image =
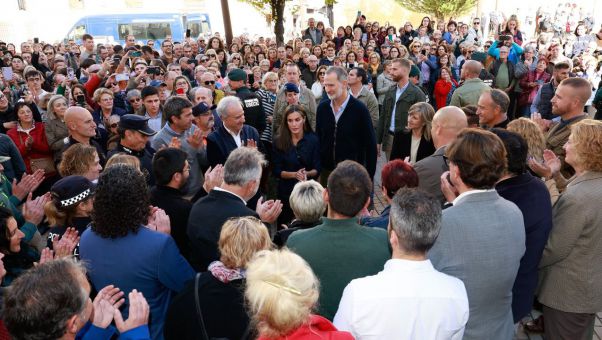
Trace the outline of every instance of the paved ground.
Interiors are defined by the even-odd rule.
[[[387,204],[387,203],[381,192],[381,176],[380,176],[382,168],[385,163],[385,158],[384,153],[378,158],[377,168],[374,180],[374,207],[379,214]],[[518,333],[515,340],[545,340],[545,336],[538,334],[528,334],[519,329]],[[595,324],[593,340],[602,340],[602,312],[597,315]],[[526,317],[527,321],[537,318],[541,313],[535,310],[533,310],[530,316]]]

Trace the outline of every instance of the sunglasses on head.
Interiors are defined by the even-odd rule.
[[[204,84],[207,85],[214,85],[215,83],[215,81],[204,81]]]

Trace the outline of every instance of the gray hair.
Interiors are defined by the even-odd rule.
[[[294,187],[289,199],[290,205],[294,213],[295,217],[304,222],[313,222],[318,221],[323,214],[326,208],[326,205],[323,199],[323,195],[324,189],[321,184],[313,180],[298,182]]]
[[[333,73],[337,75],[337,80],[340,82],[347,81],[348,74],[346,70],[343,68],[339,66],[332,66],[327,69],[326,74],[333,74]]]
[[[262,168],[266,163],[264,156],[256,148],[242,147],[236,149],[230,153],[224,166],[224,182],[229,185],[243,186],[253,180],[259,180],[262,173]],[[219,102],[221,104],[223,100]]]
[[[232,96],[227,96],[223,98],[222,98],[219,103],[216,109],[219,115],[222,119],[227,118],[229,110],[235,105],[241,105],[240,99],[238,97]]]
[[[68,107],[69,105],[67,98],[62,95],[53,95],[50,99],[47,104],[47,116],[50,120],[58,118],[57,117],[53,107],[54,103],[60,100],[64,100]]]
[[[510,100],[508,95],[503,91],[498,89],[492,89],[489,92],[490,95],[492,100],[496,105],[500,107],[500,109],[503,113],[507,113],[510,104]]]
[[[136,89],[132,89],[127,92],[127,94],[126,99],[129,100],[134,98],[141,97],[141,93],[140,90]]]
[[[425,254],[433,245],[440,231],[442,215],[442,210],[439,202],[434,197],[423,191],[411,188],[401,188],[395,195],[391,204],[390,217],[390,224],[391,228],[396,234],[399,240],[399,248],[407,253],[416,254]]]

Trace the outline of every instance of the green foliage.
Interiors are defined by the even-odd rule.
[[[407,9],[415,12],[431,14],[440,20],[442,20],[451,16],[457,17],[473,9],[478,0],[406,0],[396,0],[399,4]]]

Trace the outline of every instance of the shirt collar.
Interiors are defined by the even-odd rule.
[[[215,190],[228,193],[233,195],[237,197],[246,205],[247,203],[242,197],[232,192],[216,186],[212,189]]]
[[[242,130],[241,128],[241,131],[237,134],[233,132],[233,131],[229,129],[224,125],[223,126],[224,128],[232,137],[237,138],[235,137],[240,137]]]
[[[345,109],[350,99],[351,95],[349,94],[348,94],[346,99],[341,106],[338,112],[343,112]],[[334,112],[335,112],[334,107],[334,101],[331,100],[330,104],[333,111]]]
[[[483,193],[488,192],[495,191],[495,189],[473,189],[462,193],[454,199],[455,200],[451,203],[454,205],[458,204],[462,199],[472,194]]]
[[[402,259],[389,259],[384,266],[384,271],[388,272],[389,271],[405,271],[428,270],[434,270],[433,266],[430,260],[428,259],[421,261],[414,261]]]
[[[410,83],[409,79],[404,86],[400,88],[398,84],[396,86],[397,91],[398,91],[404,92],[406,90]]]

